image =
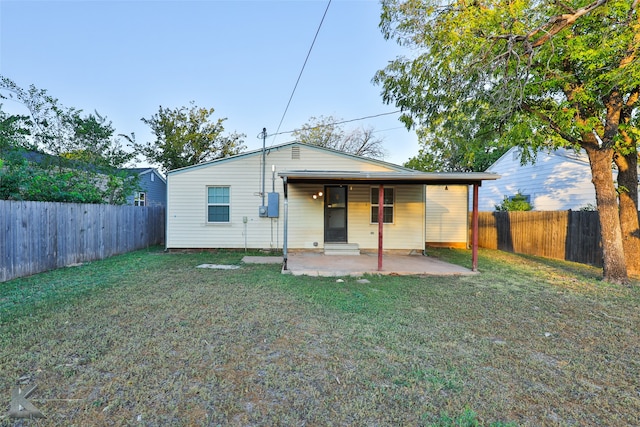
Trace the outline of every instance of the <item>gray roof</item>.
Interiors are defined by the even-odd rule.
[[[340,156],[355,159],[372,164],[381,165],[388,168],[400,171],[411,171],[411,169],[405,167],[381,160],[360,156],[329,148],[295,141],[291,141],[282,144],[266,147],[265,150],[267,154],[271,151],[275,151],[293,146],[295,145],[315,150],[333,153]],[[205,167],[219,163],[237,160],[246,157],[260,155],[262,154],[263,148],[253,150],[230,156],[205,162],[168,171],[166,175],[171,175],[188,171],[193,169]]]
[[[315,183],[313,182],[332,183],[361,183],[366,182],[380,184],[431,184],[435,185],[458,184],[478,184],[485,180],[497,180],[501,175],[483,172],[434,172],[430,173],[415,171],[395,171],[391,172],[369,171],[335,171],[313,170],[295,170],[293,171],[282,171],[277,174],[281,177],[286,178],[288,183],[304,182]]]

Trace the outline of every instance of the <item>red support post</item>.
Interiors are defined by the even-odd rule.
[[[380,183],[379,187],[378,208],[378,271],[382,271],[383,263],[383,223],[384,215],[383,217],[384,205],[384,185]]]
[[[477,271],[478,263],[478,234],[479,230],[478,223],[478,202],[479,184],[474,182],[473,187],[473,195],[472,228],[472,271]]]

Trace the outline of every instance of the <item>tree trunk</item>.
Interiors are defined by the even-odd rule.
[[[618,185],[619,191],[620,221],[627,271],[629,274],[640,275],[640,224],[638,214],[638,182],[637,163],[638,159],[636,151],[623,156],[619,154],[613,158],[618,168]]]
[[[617,195],[613,180],[611,167],[613,159],[613,150],[609,148],[596,148],[589,144],[583,145],[589,157],[592,175],[592,181],[594,185],[596,194],[596,201],[599,214],[603,255],[603,279],[608,282],[622,284],[628,281],[622,238],[618,205]]]

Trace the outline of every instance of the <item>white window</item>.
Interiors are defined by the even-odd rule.
[[[146,193],[142,192],[139,192],[135,194],[134,199],[134,206],[146,206]]]
[[[151,182],[154,182],[155,180],[155,175],[152,171],[150,177]]]
[[[395,195],[394,188],[384,188],[383,207],[383,223],[394,223],[394,197]],[[371,223],[378,223],[379,201],[379,188],[374,186],[371,190]]]
[[[227,186],[213,186],[207,188],[207,194],[208,198],[207,203],[207,222],[212,223],[230,223],[230,188]]]

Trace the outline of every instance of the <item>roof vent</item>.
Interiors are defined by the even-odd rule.
[[[293,146],[291,150],[291,159],[294,160],[299,160],[300,158],[300,147],[298,146]]]

